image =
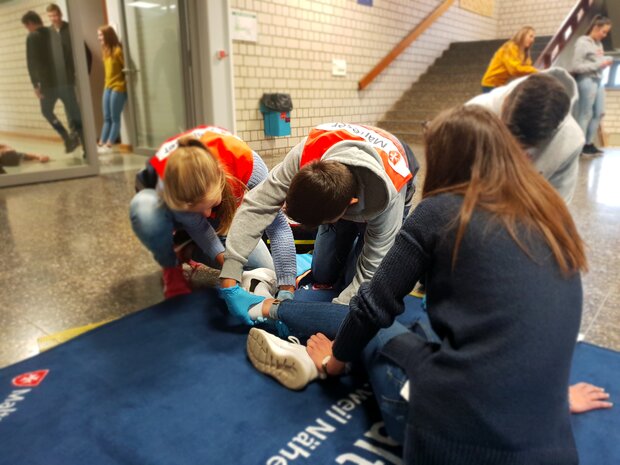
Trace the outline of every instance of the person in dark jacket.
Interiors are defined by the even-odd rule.
[[[307,358],[289,343],[254,327],[248,338],[248,356],[256,368],[297,389],[318,374],[333,375],[342,372],[344,364],[362,356],[389,435],[404,445],[404,464],[426,464],[578,464],[578,458],[571,427],[569,399],[569,372],[582,312],[582,290],[580,272],[587,269],[584,245],[563,200],[523,154],[521,147],[498,117],[480,106],[472,105],[445,111],[432,122],[426,135],[427,172],[423,188],[423,199],[406,222],[371,280],[363,283],[347,309],[322,302],[319,316],[295,310],[296,302],[272,301],[263,306],[263,316],[285,325],[294,336],[313,334],[307,342]],[[405,310],[403,300],[420,278],[426,277],[428,324],[416,324],[409,329],[394,319]],[[321,325],[332,330],[334,321],[340,324],[328,337],[314,334]],[[334,319],[326,313],[341,312]]]
[[[54,112],[54,107],[59,97],[56,69],[51,50],[51,29],[44,27],[40,16],[35,11],[29,11],[22,16],[21,22],[29,32],[26,41],[26,55],[28,72],[33,86],[34,92],[40,103],[41,112],[44,117],[63,140],[66,153],[72,152],[79,144],[78,136],[74,133],[70,134]],[[67,103],[63,99],[68,115],[70,114],[67,107]],[[75,115],[73,108],[71,114]],[[77,100],[74,107],[77,108]],[[79,108],[77,112],[79,118]],[[71,118],[69,116],[71,128]],[[75,101],[75,92],[73,96]]]
[[[75,66],[73,55],[69,25],[63,18],[62,12],[60,8],[57,4],[51,3],[46,8],[47,16],[51,23],[49,28],[50,34],[50,47],[56,78],[55,97],[63,102],[72,133],[72,137],[82,142],[83,138],[82,123],[80,111],[75,91],[76,78],[75,73]],[[86,47],[87,59],[88,64],[92,61],[92,56],[88,47]]]

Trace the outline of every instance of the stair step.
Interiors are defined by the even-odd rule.
[[[417,89],[412,89],[404,94],[403,95],[394,109],[405,109],[398,104],[402,102],[406,104],[417,104],[441,102],[444,101],[456,104],[465,102],[478,94],[475,92],[471,92],[455,91],[447,93],[436,93],[421,91]]]
[[[423,132],[423,124],[428,120],[424,119],[425,120],[382,120],[380,123],[380,127],[385,128],[390,132],[409,131],[417,133],[419,132]]]
[[[416,85],[415,89],[422,92],[435,93],[446,93],[455,91],[465,93],[476,93],[480,92],[480,82],[477,80],[460,80],[456,82],[450,79],[440,80],[442,79],[428,79],[423,81],[419,81]]]
[[[452,43],[419,80],[408,89],[377,125],[408,143],[415,144],[423,143],[423,122],[431,120],[442,110],[463,104],[480,93],[480,82],[493,54],[507,39],[488,41],[479,41]],[[551,37],[538,37],[532,50],[533,60],[543,49]]]
[[[416,108],[415,106],[410,109],[394,109],[387,112],[384,117],[383,121],[396,121],[400,120],[419,121],[426,121],[431,119],[435,115],[436,111],[435,109],[430,109],[428,110]]]

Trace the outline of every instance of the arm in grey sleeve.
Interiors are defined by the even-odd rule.
[[[265,230],[270,240],[271,248],[271,253],[273,258],[277,276],[277,285],[289,285],[294,286],[296,282],[296,255],[293,235],[289,224],[284,214],[280,210],[273,221]],[[267,167],[262,159],[258,154],[254,153],[254,168],[251,176],[248,182],[248,188],[252,189],[269,176]]]
[[[272,224],[283,204],[292,178],[298,171],[304,140],[292,149],[281,163],[274,168],[264,180],[246,194],[242,203],[236,214],[227,237],[224,266],[220,275],[221,278],[229,278],[241,281],[242,271],[248,257],[256,246],[266,228]]]
[[[335,303],[348,305],[350,300],[357,292],[362,283],[371,279],[378,268],[382,260],[394,243],[396,237],[403,223],[403,212],[405,200],[406,189],[401,189],[397,196],[393,199],[391,205],[380,215],[368,222],[364,238],[364,243],[362,251],[357,262],[356,272],[351,284],[344,289],[337,298],[332,301]]]
[[[601,70],[601,66],[604,60],[603,55],[597,56],[596,54],[598,47],[588,40],[583,40],[579,39],[576,43],[574,52],[571,73],[578,74],[599,73]]]

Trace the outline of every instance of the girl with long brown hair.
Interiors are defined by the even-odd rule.
[[[576,119],[581,127],[586,138],[586,143],[582,152],[587,155],[595,156],[604,153],[594,143],[604,113],[605,101],[605,89],[603,81],[603,71],[613,64],[613,58],[604,54],[602,42],[610,32],[612,24],[610,19],[602,15],[595,15],[586,33],[577,40],[570,71],[576,79],[579,91],[579,99],[576,114]]]
[[[182,269],[182,262],[192,260],[220,270],[224,260],[224,246],[229,227],[246,191],[253,188],[267,177],[267,168],[260,156],[241,140],[227,131],[214,126],[200,126],[168,140],[149,161],[149,170],[156,173],[133,198],[130,209],[133,230],[163,269],[164,293],[166,298],[192,292]],[[286,275],[278,276],[279,284],[287,280],[294,282],[296,269],[292,233],[284,215],[280,212],[266,232],[271,239],[275,259],[283,263],[281,269]],[[259,240],[254,250],[244,265],[246,269],[265,268],[274,269],[273,260],[264,242]],[[292,264],[285,261],[289,254],[293,256]]]
[[[475,104],[446,111],[433,120],[426,135],[427,170],[422,201],[407,220],[372,280],[363,284],[348,308],[339,305],[265,300],[262,316],[277,321],[278,332],[308,339],[307,351],[254,327],[248,336],[248,356],[256,369],[297,390],[319,375],[341,374],[345,364],[362,356],[389,435],[404,446],[404,463],[495,464],[519,463],[538,464],[548,463],[577,464],[578,460],[569,419],[568,387],[570,366],[582,311],[581,272],[587,268],[584,246],[562,198],[534,168],[512,135],[498,117]],[[403,300],[420,279],[426,282],[426,314],[410,327],[394,321],[404,310]],[[598,392],[588,408],[610,407],[599,403],[607,394]]]
[[[127,97],[126,80],[123,72],[124,64],[123,50],[115,30],[109,24],[98,27],[98,39],[101,45],[105,76],[104,89],[102,103],[104,122],[98,144],[98,153],[110,153],[120,134],[121,116]]]

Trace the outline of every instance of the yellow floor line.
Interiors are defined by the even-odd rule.
[[[117,319],[118,318],[110,318],[97,323],[93,323],[78,327],[71,328],[52,334],[40,337],[37,340],[40,352],[43,352],[72,339],[78,336]]]

